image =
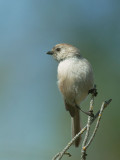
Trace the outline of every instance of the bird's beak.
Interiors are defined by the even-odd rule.
[[[49,51],[45,54],[52,55],[53,55],[53,51]]]

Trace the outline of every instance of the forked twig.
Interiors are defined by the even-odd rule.
[[[81,152],[81,160],[85,160],[87,155],[86,152],[86,151],[85,147],[88,140],[90,129],[92,117],[90,116],[88,116],[87,129],[84,140],[83,140]],[[90,105],[89,112],[93,113],[93,109],[94,99],[94,94],[92,94],[91,101],[90,100]]]
[[[112,100],[111,98],[110,100],[103,102],[103,103],[100,110],[98,111],[90,122],[90,125],[94,122],[97,117],[98,117],[98,118],[95,129],[89,141],[86,145],[85,147],[87,147],[84,149],[88,148],[88,147],[91,143],[95,135],[100,121],[101,115],[104,109],[109,105]],[[52,159],[53,160],[61,160],[62,158],[65,154],[69,155],[71,154],[67,153],[67,151],[77,138],[82,134],[83,134],[83,132],[87,129],[87,125],[82,129],[81,130],[72,140],[71,140],[63,150],[55,155]]]
[[[99,113],[96,125],[92,135],[90,139],[85,147],[87,150],[88,147],[91,143],[96,133],[99,126],[102,114],[104,109],[112,100],[111,98],[109,101],[105,102],[103,102]]]
[[[85,144],[83,146],[82,144],[81,156],[81,160],[86,160],[87,153],[86,155],[86,150],[89,146],[93,140],[93,138],[94,138],[100,123],[100,121],[103,111],[112,100],[111,98],[110,100],[103,102],[101,108],[99,112],[97,112],[96,116],[98,117],[95,128],[93,132],[91,138],[90,136],[90,141],[89,139],[88,144],[87,142],[88,138],[88,136],[86,142],[87,144],[83,143]],[[86,139],[87,134],[88,135],[86,130],[86,135],[84,139]],[[90,125],[89,121],[87,125]],[[91,123],[92,125],[92,120]]]

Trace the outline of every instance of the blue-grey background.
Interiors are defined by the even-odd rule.
[[[120,155],[120,108],[119,104],[120,98],[120,29],[120,1],[106,0],[95,1],[71,0],[60,1],[52,0],[0,0],[0,160],[49,160],[68,143],[71,137],[70,132],[71,128],[70,123],[70,116],[65,110],[62,97],[57,88],[57,62],[51,57],[45,54],[49,50],[57,43],[69,43],[74,45],[80,49],[83,56],[87,58],[91,63],[94,69],[95,77],[95,82],[97,85],[99,93],[95,101],[95,111],[97,111],[103,101],[112,98],[113,100],[109,107],[104,112],[99,129],[95,138],[88,151],[88,159],[107,160],[119,159]],[[73,145],[70,150],[72,156],[71,160],[80,160],[80,149],[75,149]],[[89,98],[81,105],[84,106],[84,110],[88,110]],[[82,114],[83,127],[87,119],[86,116]],[[68,160],[67,155],[63,159]]]

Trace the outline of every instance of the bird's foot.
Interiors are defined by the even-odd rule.
[[[94,85],[94,88],[90,89],[88,92],[88,94],[93,94],[91,95],[96,97],[98,93],[96,87],[96,85]]]
[[[94,115],[93,110],[90,110],[89,112],[88,110],[89,116],[94,117]]]
[[[91,110],[87,112],[82,110],[77,104],[76,107],[77,108],[85,114],[89,116],[94,117],[93,111]]]

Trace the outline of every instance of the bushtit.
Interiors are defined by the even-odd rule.
[[[87,97],[89,90],[93,88],[93,71],[91,66],[89,62],[84,58],[82,56],[80,53],[79,49],[71,45],[67,44],[57,44],[57,45],[53,47],[51,51],[47,52],[47,54],[51,55],[59,62],[58,67],[58,86],[64,98],[65,107],[67,111],[69,111],[72,121],[72,136],[74,137],[80,130],[80,119],[79,110],[77,106],[79,106],[82,101]],[[75,146],[78,147],[81,139],[81,137],[79,137],[75,142]]]

